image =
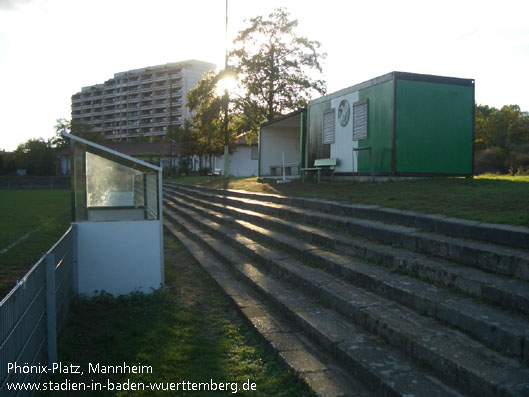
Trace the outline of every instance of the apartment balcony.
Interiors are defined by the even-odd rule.
[[[156,96],[161,96],[167,94],[168,92],[166,88],[155,88],[153,91],[153,95]]]
[[[145,74],[147,75],[142,75],[140,78],[140,82],[145,83],[151,82],[155,79],[154,78],[153,74]]]

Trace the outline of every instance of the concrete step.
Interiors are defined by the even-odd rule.
[[[529,285],[526,281],[514,279],[463,266],[438,258],[434,258],[421,254],[359,238],[345,235],[313,226],[300,224],[269,215],[224,204],[209,200],[197,195],[192,195],[193,192],[168,189],[169,197],[180,197],[187,201],[211,210],[222,212],[265,228],[284,232],[320,246],[370,261],[383,266],[395,272],[406,274],[429,282],[456,290],[468,296],[520,313],[529,314]]]
[[[352,324],[343,316],[312,301],[278,280],[273,278],[255,266],[234,249],[220,239],[204,236],[203,230],[195,227],[192,222],[166,210],[166,218],[180,226],[188,236],[204,245],[240,279],[244,281],[260,294],[262,298],[279,309],[291,322],[292,326],[300,329],[339,361],[342,368],[356,379],[361,379],[364,385],[370,388],[375,395],[384,396],[408,396],[412,395],[445,396],[457,396],[461,394],[434,377],[426,368],[417,365],[405,355],[396,350],[381,339],[370,334]],[[282,332],[281,328],[275,332]]]
[[[179,227],[167,220],[163,223],[167,231],[182,243],[232,301],[242,317],[253,327],[257,330],[287,368],[295,373],[312,388],[317,396],[326,397],[334,397],[375,396],[372,392],[357,379],[342,370],[337,362],[320,348],[312,343],[298,331],[297,327],[293,328],[284,317],[261,299],[247,286],[236,279],[226,266],[200,245],[185,235],[181,229],[185,221],[173,215],[172,220],[179,220]]]
[[[300,240],[292,236],[262,228],[248,222],[239,220],[224,214],[202,208],[177,197],[166,201],[166,205],[177,212],[184,208],[190,210],[197,219],[207,217],[213,221],[200,222],[209,232],[222,236],[227,233],[226,230],[237,230],[253,241],[247,244],[239,243],[239,249],[246,250],[248,255],[255,255],[255,259],[263,261],[282,259],[281,255],[294,256],[304,262],[320,268],[361,288],[370,290],[380,295],[447,323],[467,333],[475,338],[523,361],[529,359],[529,322],[524,319],[457,295],[447,290],[443,290],[422,281],[394,273],[390,273],[383,269],[318,247]],[[283,251],[270,258],[261,256],[262,249],[254,252],[253,239],[277,247]]]
[[[178,186],[181,191],[192,191],[194,195],[200,195],[204,198],[225,204],[293,221],[312,225],[326,229],[332,229],[340,232],[370,238],[388,244],[392,244],[411,251],[422,253],[506,276],[529,280],[529,251],[476,241],[451,237],[439,234],[425,232],[413,227],[391,224],[339,215],[335,215],[318,211],[277,203],[218,194],[193,188]]]
[[[192,189],[197,192],[206,192],[228,196],[276,203],[338,215],[376,220],[413,227],[425,231],[440,233],[444,235],[488,242],[497,244],[525,249],[529,249],[529,228],[520,226],[492,224],[435,214],[425,214],[413,211],[385,208],[377,205],[345,204],[326,200],[295,197],[288,197],[271,194],[267,194],[233,190],[226,190],[214,189],[206,187],[173,183],[168,185],[177,186],[187,189]]]
[[[266,295],[284,310],[297,311],[308,302],[309,297],[326,305],[329,309],[318,308],[315,312],[316,316],[310,319],[311,328],[304,331],[316,338],[320,344],[330,350],[340,349],[342,340],[349,335],[363,335],[362,340],[366,339],[365,330],[379,337],[383,337],[393,346],[402,350],[415,360],[434,369],[436,374],[448,382],[452,382],[470,394],[495,395],[516,395],[528,387],[529,371],[514,360],[503,357],[457,331],[450,330],[437,322],[371,293],[360,290],[318,269],[309,267],[294,259],[286,253],[272,250],[244,236],[234,229],[209,221],[197,213],[186,209],[170,207],[189,219],[172,216],[174,220],[185,227],[194,238],[203,242],[222,260],[234,268],[259,289],[267,289]],[[297,303],[294,307],[286,308],[280,305],[288,291],[292,291],[291,299],[295,299]],[[409,362],[403,366],[412,368],[414,374],[426,372]],[[291,290],[292,285],[305,292],[306,297],[300,297]],[[334,335],[334,339],[318,339],[322,331]],[[267,273],[255,267],[254,263],[260,263],[269,274],[274,274],[276,278],[272,280]],[[376,358],[368,356],[360,359],[370,361],[370,366],[377,365]],[[190,226],[191,222],[200,224],[203,229]],[[205,237],[204,230],[218,235]],[[354,347],[354,353],[363,352],[362,348]],[[354,329],[342,331],[338,329],[348,326]],[[384,347],[385,355],[395,356]],[[433,395],[422,390],[418,395]],[[242,252],[246,253],[250,260],[240,256]],[[330,309],[339,311],[339,316]],[[309,320],[302,318],[302,324]],[[443,393],[448,391],[443,386]],[[364,329],[358,330],[358,325]]]

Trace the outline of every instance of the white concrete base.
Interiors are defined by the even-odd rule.
[[[78,263],[77,281],[79,294],[90,297],[101,291],[117,296],[129,294],[136,291],[148,294],[155,290],[160,288],[163,282],[162,243],[163,239],[160,221],[93,222],[86,222],[76,223],[78,230],[78,245],[77,249]]]

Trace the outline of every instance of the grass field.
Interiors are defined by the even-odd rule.
[[[283,369],[257,335],[238,315],[232,305],[214,283],[178,242],[166,236],[165,244],[166,276],[166,291],[149,297],[137,295],[128,298],[110,299],[104,295],[91,301],[77,300],[73,302],[68,324],[61,333],[58,341],[59,361],[86,366],[88,362],[115,365],[125,362],[152,366],[153,374],[110,374],[90,376],[89,382],[123,382],[129,379],[136,382],[180,382],[186,380],[193,382],[235,382],[240,386],[248,379],[257,385],[257,392],[243,395],[270,396],[309,396],[313,393],[294,376]],[[439,213],[491,222],[529,226],[529,177],[508,177],[486,176],[470,180],[459,178],[444,178],[372,183],[335,182],[322,184],[293,182],[288,184],[277,184],[273,181],[259,182],[254,178],[231,179],[227,182],[221,178],[179,178],[179,182],[296,196],[315,197],[351,203],[363,203],[435,213]],[[0,191],[0,247],[0,251],[33,230],[40,230],[0,256],[0,291],[5,293],[62,234],[70,224],[70,191],[29,191]],[[191,392],[195,396],[227,395],[231,393],[209,393]],[[67,376],[70,381],[87,381],[84,377]],[[137,392],[110,393],[106,395],[137,395]],[[66,379],[63,375],[53,379],[59,381]]]
[[[57,241],[70,225],[70,190],[0,190],[0,241],[0,252],[18,241],[19,242],[0,255],[0,298],[4,296],[41,256]],[[34,232],[25,239],[20,240],[24,235]]]
[[[318,198],[348,203],[374,204],[392,208],[405,209],[428,213],[442,214],[485,222],[529,226],[529,176],[509,176],[483,175],[473,179],[457,178],[432,178],[379,182],[327,182],[320,184],[312,182],[302,184],[298,181],[278,185],[274,180],[260,182],[255,178],[234,178],[227,180],[216,177],[187,177],[175,179],[177,182],[202,185],[219,188],[238,189],[259,192],[293,196]]]
[[[57,376],[53,381],[62,382],[66,378],[72,381],[90,381],[101,382],[106,385],[109,378],[112,382],[124,382],[129,379],[133,382],[211,382],[237,382],[239,389],[238,395],[265,396],[313,396],[307,386],[283,368],[254,331],[239,317],[232,305],[214,282],[194,260],[182,245],[170,237],[165,237],[165,260],[166,292],[149,297],[139,295],[128,298],[110,299],[104,296],[93,300],[74,302],[67,325],[61,332],[58,342],[58,360],[64,364],[72,363],[86,369],[89,362],[115,366],[124,362],[152,366],[152,374],[107,374],[75,376],[67,375]],[[232,395],[231,391],[220,393],[208,392],[174,393],[170,395],[215,396]],[[257,392],[242,393],[240,389],[248,379],[256,385]],[[97,393],[97,395],[154,395],[152,391],[145,392]],[[77,393],[81,396],[90,394]]]

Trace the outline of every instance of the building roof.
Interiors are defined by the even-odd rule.
[[[161,168],[137,159],[131,156],[115,150],[93,142],[87,140],[71,134],[63,133],[62,132],[62,136],[71,140],[87,146],[99,153],[104,153],[115,157],[120,159],[123,161],[141,166],[141,167],[153,169],[157,171],[161,171]]]
[[[161,142],[152,143],[148,142],[101,142],[99,145],[129,156],[140,156],[157,155],[164,156],[179,155],[181,151],[179,143]],[[57,153],[60,155],[69,155],[70,151],[69,148],[64,148]]]
[[[349,87],[322,96],[309,101],[309,106],[337,97],[341,96],[354,91],[359,91],[385,82],[395,80],[404,80],[426,82],[440,84],[445,84],[469,86],[474,86],[476,80],[470,79],[423,74],[394,71],[371,79]]]
[[[248,131],[237,136],[236,144],[239,145],[244,145],[248,146],[248,143],[246,139],[246,135],[250,134],[249,133]],[[251,144],[252,145],[257,145],[258,143],[256,138],[253,138]]]
[[[302,112],[306,110],[306,108],[301,108],[299,109],[286,114],[281,115],[274,119],[264,122],[260,125],[262,127],[267,125],[276,123],[301,114]]]
[[[153,143],[147,142],[103,142],[101,145],[113,150],[132,156],[148,155],[153,154],[165,156],[180,154],[180,148],[178,144],[172,144],[168,142],[157,142]]]

